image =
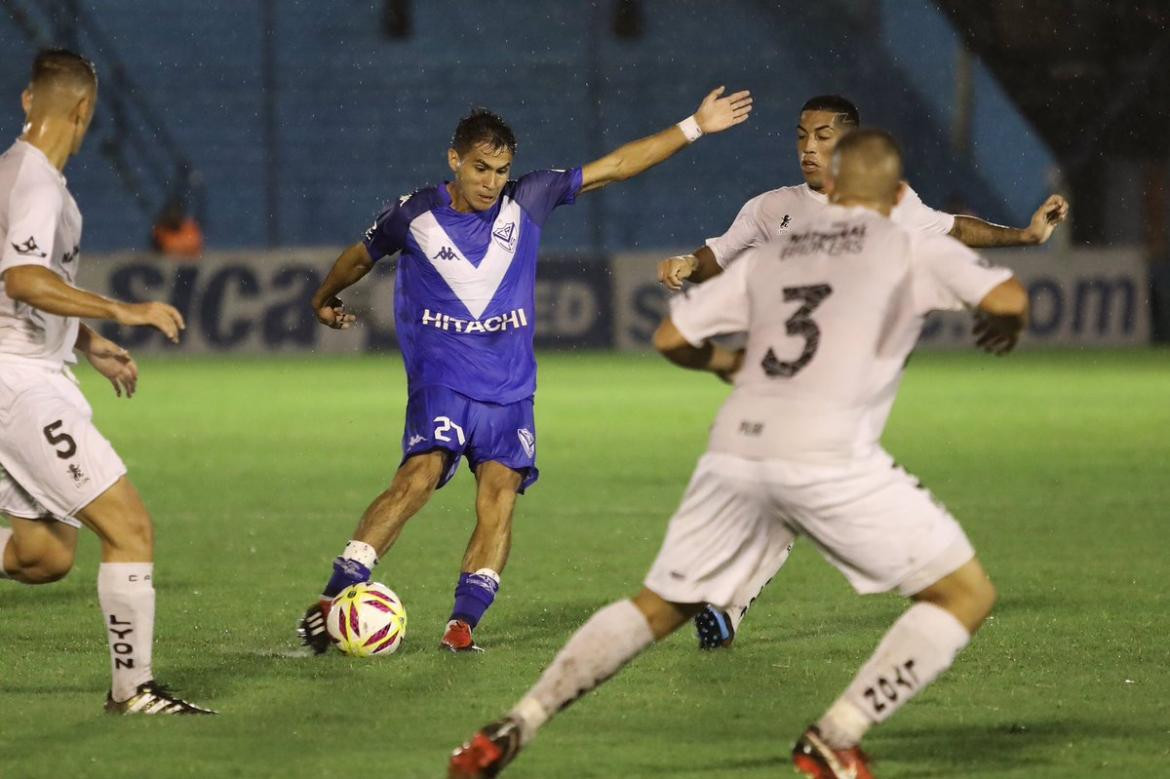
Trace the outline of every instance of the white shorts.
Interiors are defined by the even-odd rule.
[[[974,550],[959,524],[933,496],[880,449],[874,456],[846,465],[813,465],[774,460],[750,460],[722,453],[706,453],[700,460],[678,510],[669,524],[664,542],[644,584],[669,602],[708,603],[724,608],[744,605],[755,595],[763,578],[770,577],[783,563],[797,534],[807,536],[861,594],[897,590],[904,595],[914,595],[974,558]]]
[[[73,516],[108,489],[127,472],[125,466],[111,445],[92,424],[92,410],[71,373],[66,369],[0,363],[0,513],[27,519],[53,518],[76,527],[81,525]]]

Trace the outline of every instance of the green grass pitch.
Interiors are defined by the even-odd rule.
[[[396,656],[378,660],[295,656],[292,624],[315,595],[360,513],[397,466],[404,399],[402,372],[397,358],[146,361],[138,398],[121,402],[87,367],[79,370],[102,429],[120,451],[156,519],[158,612],[155,663],[159,677],[223,713],[208,719],[111,719],[100,714],[109,669],[95,595],[97,541],[84,535],[75,572],[58,584],[34,589],[0,581],[0,777],[440,777],[450,748],[516,701],[571,633],[596,607],[635,592],[689,475],[724,387],[709,377],[681,372],[652,355],[543,354],[537,413],[542,480],[518,507],[513,555],[495,606],[477,633],[486,654],[455,657],[435,651],[471,522],[472,480],[465,470],[414,520],[376,574],[404,597],[410,620],[407,642]],[[1029,777],[1168,776],[1170,762],[1170,353],[1138,352],[1021,353],[1002,361],[976,354],[925,354],[914,357],[887,433],[886,446],[939,496],[965,525],[1002,595],[994,617],[949,673],[866,741],[881,777]],[[788,566],[764,594],[731,652],[700,653],[689,630],[681,631],[551,723],[506,775],[516,777],[770,777],[787,775],[790,743],[837,695],[903,606],[895,596],[857,597],[808,543],[799,543]]]

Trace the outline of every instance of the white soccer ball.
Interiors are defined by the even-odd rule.
[[[392,654],[400,647],[406,631],[407,615],[401,600],[394,592],[384,585],[376,582],[368,582],[348,587],[333,599],[327,622],[327,630],[339,650],[348,655],[359,657],[383,656]]]

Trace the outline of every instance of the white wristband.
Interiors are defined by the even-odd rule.
[[[677,124],[677,125],[683,133],[688,143],[692,143],[702,136],[703,132],[699,126],[697,121],[692,114]]]

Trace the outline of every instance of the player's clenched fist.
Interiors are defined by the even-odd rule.
[[[672,291],[677,291],[681,290],[683,282],[693,274],[698,266],[698,259],[692,254],[676,256],[659,261],[658,266],[658,281]]]
[[[1020,331],[1020,320],[1009,317],[999,317],[980,312],[976,314],[973,333],[976,339],[976,346],[986,352],[998,356],[1003,356],[1013,350],[1018,342]]]
[[[334,329],[349,329],[356,320],[356,315],[346,311],[344,305],[338,297],[332,297],[323,305],[315,307],[316,316],[320,323]]]
[[[1066,220],[1069,213],[1069,202],[1063,197],[1055,194],[1050,196],[1046,200],[1034,214],[1026,231],[1027,235],[1034,243],[1043,244],[1051,237],[1057,225]]]
[[[150,326],[160,330],[173,344],[178,342],[180,332],[185,329],[185,322],[180,312],[172,306],[164,303],[156,302],[124,303],[118,306],[115,313],[115,320],[119,325],[136,326]]]

